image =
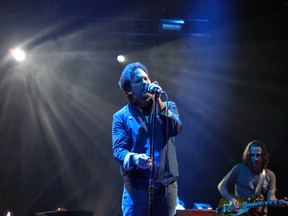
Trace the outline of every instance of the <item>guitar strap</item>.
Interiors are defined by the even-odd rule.
[[[261,189],[265,179],[265,169],[263,169],[263,170],[259,175],[259,180],[256,187],[255,194],[255,198],[258,198],[261,192]]]

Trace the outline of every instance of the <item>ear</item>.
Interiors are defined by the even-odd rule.
[[[124,94],[131,95],[132,93],[131,89],[124,88],[123,91],[126,93]]]
[[[133,93],[129,90],[124,89],[124,93],[128,95],[131,95]]]

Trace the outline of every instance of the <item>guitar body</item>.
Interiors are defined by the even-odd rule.
[[[216,214],[219,216],[235,216],[239,215],[244,216],[249,216],[249,210],[253,210],[251,209],[249,209],[242,205],[245,205],[245,203],[249,203],[254,202],[254,200],[253,196],[251,196],[244,198],[245,199],[235,196],[237,195],[232,195],[233,198],[237,200],[239,204],[239,208],[240,210],[236,213],[228,213],[227,215],[227,212],[231,212],[229,204],[229,200],[228,202],[225,198],[223,198],[219,201],[217,210],[220,211]]]

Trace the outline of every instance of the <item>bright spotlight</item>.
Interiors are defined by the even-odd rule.
[[[11,49],[10,47],[9,52],[15,60],[21,62],[25,60],[26,60],[26,53],[22,50],[18,48],[13,49],[12,47]]]
[[[11,211],[8,210],[4,212],[4,216],[14,216],[14,213]]]
[[[117,61],[121,64],[126,63],[127,62],[127,58],[123,55],[118,55],[117,57]]]

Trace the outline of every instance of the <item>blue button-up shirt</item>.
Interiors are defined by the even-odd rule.
[[[152,128],[151,118],[153,110],[153,105],[149,114],[150,115],[145,117],[140,108],[132,103],[129,103],[113,115],[112,130],[112,145],[114,158],[121,164],[121,174],[123,175],[125,183],[129,183],[138,186],[148,186],[151,169],[141,169],[132,165],[131,160],[132,156],[137,153],[144,153],[150,157]],[[175,137],[182,129],[182,124],[179,118],[179,114],[175,103],[171,101],[163,103],[166,105],[165,109],[160,112],[156,111],[157,113],[155,122],[154,147],[154,166],[155,173],[154,177],[155,187],[161,187],[166,186],[175,181],[179,176],[175,142]],[[167,123],[168,125],[168,132],[167,129]]]

